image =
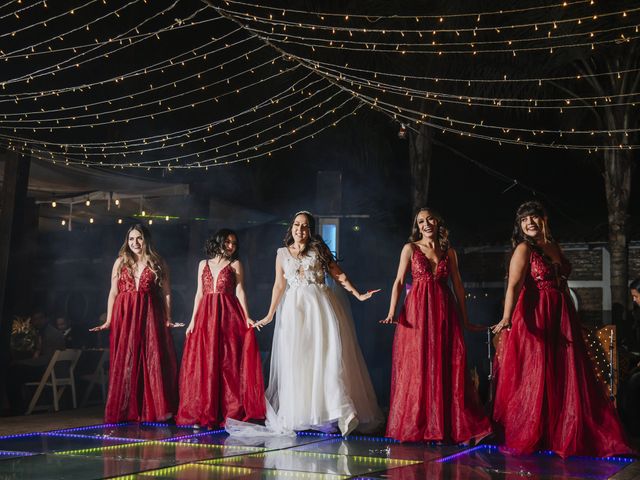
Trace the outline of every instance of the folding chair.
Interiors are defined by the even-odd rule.
[[[73,408],[77,408],[76,397],[74,370],[82,351],[76,349],[56,350],[39,382],[28,382],[24,384],[27,386],[35,386],[36,390],[32,398],[26,413],[27,416],[32,413],[45,387],[52,387],[53,404],[55,412],[59,410],[59,401],[66,387],[70,385],[72,397]]]
[[[106,399],[108,376],[109,354],[109,349],[104,349],[101,353],[95,369],[92,373],[83,375],[79,378],[88,382],[83,398],[80,405],[84,407],[88,401],[95,385],[99,384],[101,388],[102,400],[104,403]]]

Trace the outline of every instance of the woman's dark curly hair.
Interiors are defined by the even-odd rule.
[[[449,246],[449,232],[442,216],[436,211],[426,206],[418,209],[417,210],[414,216],[411,233],[408,241],[415,242],[419,241],[422,237],[417,224],[418,216],[421,212],[429,212],[429,214],[437,220],[438,229],[437,234],[437,240],[442,251],[446,251]]]
[[[294,243],[292,232],[293,225],[297,216],[300,215],[304,215],[307,219],[309,230],[309,239],[300,253],[301,255],[305,255],[310,251],[315,251],[322,264],[324,269],[327,271],[331,263],[336,261],[334,256],[320,235],[315,233],[316,223],[315,219],[311,213],[307,211],[301,211],[294,214],[288,226],[284,240],[284,245],[287,247]]]
[[[543,205],[537,201],[528,201],[520,205],[516,213],[511,240],[512,246],[515,249],[521,242],[527,242],[534,250],[540,250],[534,239],[524,234],[521,225],[522,219],[528,216],[537,216],[543,219],[543,229],[542,233],[546,241],[554,241],[547,223],[547,212]]]
[[[205,253],[208,258],[215,258],[216,256],[220,256],[232,262],[238,259],[240,248],[237,234],[232,229],[222,228],[208,238],[205,244]],[[237,242],[235,251],[230,256],[226,254],[224,247],[224,243],[229,236],[234,236]]]

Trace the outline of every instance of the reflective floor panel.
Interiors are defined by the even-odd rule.
[[[307,432],[294,436],[282,436],[247,438],[230,437],[224,431],[188,428],[167,424],[130,424],[97,425],[46,432],[0,437],[0,480],[39,479],[85,480],[108,478],[133,479],[284,479],[340,479],[344,478],[375,479],[504,479],[519,478],[547,480],[565,478],[583,479],[634,478],[624,474],[637,468],[638,464],[628,458],[603,459],[575,457],[564,460],[556,456],[542,453],[526,456],[507,455],[489,444],[473,447],[424,444],[402,444],[388,438],[356,436],[344,437]]]

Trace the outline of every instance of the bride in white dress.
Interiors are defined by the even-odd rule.
[[[337,429],[345,436],[356,428],[365,433],[376,429],[384,421],[373,388],[357,339],[348,304],[340,300],[325,282],[325,274],[329,275],[347,291],[361,301],[367,300],[379,289],[360,294],[340,268],[323,240],[314,234],[315,220],[309,212],[304,211],[295,215],[285,238],[285,247],[278,249],[276,260],[276,274],[269,311],[265,318],[256,323],[255,328],[271,323],[277,310],[277,317],[272,346],[269,384],[266,391],[267,407],[266,428],[273,433],[290,433],[297,430],[315,429],[328,432]]]

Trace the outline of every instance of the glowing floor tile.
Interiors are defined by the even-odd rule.
[[[7,437],[0,439],[0,450],[40,453],[56,452],[81,448],[100,447],[123,443],[123,441],[103,438],[82,438],[63,436],[56,436],[45,434],[35,434],[33,435],[12,437]]]
[[[140,440],[169,440],[178,437],[183,437],[199,433],[207,433],[207,430],[197,429],[189,427],[179,427],[175,425],[165,424],[129,423],[131,424],[98,425],[79,430],[78,429],[57,431],[51,433],[69,433],[108,438],[128,438]]]
[[[629,460],[625,459],[617,460],[598,459],[585,457],[572,457],[563,460],[556,455],[541,454],[527,455],[512,455],[501,453],[496,447],[488,446],[483,446],[475,449],[470,449],[468,453],[454,456],[450,459],[442,462],[451,466],[450,472],[458,471],[462,468],[470,468],[476,471],[482,471],[495,477],[502,477],[514,475],[530,478],[577,478],[604,479],[608,478],[627,465]]]
[[[339,480],[349,478],[345,476],[328,474],[289,471],[267,470],[255,469],[244,467],[232,467],[216,465],[194,464],[187,464],[174,467],[139,473],[140,474],[121,477],[117,477],[117,480],[131,480],[135,479],[144,480],[158,479],[169,480],[177,479],[184,480],[191,480],[218,479],[222,480],[235,479],[246,479],[253,480],[266,479],[275,480],[284,479],[293,480],[297,479],[306,480]]]
[[[200,435],[174,440],[183,443],[233,446],[236,447],[251,447],[258,451],[267,450],[277,450],[316,443],[324,441],[324,439],[316,437],[288,436],[281,436],[275,435],[271,436],[249,437],[230,436],[227,434],[214,433]]]
[[[0,449],[0,461],[28,456],[37,455],[37,453],[30,452],[10,451],[1,451]]]
[[[78,457],[58,455],[42,454],[18,458],[14,458],[6,461],[0,461],[0,479],[7,480],[86,480],[135,473],[141,470],[139,461],[123,459],[116,462],[105,462],[102,458]]]
[[[426,462],[445,457],[464,450],[466,448],[451,446],[400,443],[393,441],[387,441],[373,437],[359,439],[349,437],[345,438],[339,437],[308,445],[293,448],[297,451],[337,454],[355,456],[377,457],[394,459],[422,461]]]
[[[263,469],[316,473],[324,473],[336,475],[362,475],[374,472],[381,471],[415,463],[408,460],[398,460],[375,457],[351,456],[324,453],[304,452],[289,450],[283,450],[212,460],[203,463],[230,466]]]
[[[174,442],[154,441],[152,442],[143,442],[100,448],[90,448],[60,452],[56,455],[70,456],[98,457],[107,460],[132,459],[148,464],[148,468],[158,468],[170,466],[180,463],[192,462],[257,452],[255,447],[248,447],[216,445],[203,445]]]

